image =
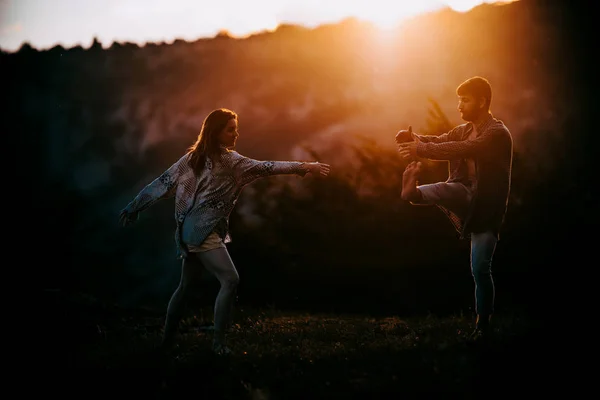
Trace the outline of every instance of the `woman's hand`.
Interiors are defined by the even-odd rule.
[[[330,166],[331,165],[317,162],[311,162],[309,163],[305,163],[305,165],[309,173],[314,174],[312,175],[326,176],[329,174],[330,170]]]
[[[136,212],[132,213],[128,213],[126,210],[122,210],[119,217],[120,224],[124,227],[133,223],[138,219],[139,214]]]

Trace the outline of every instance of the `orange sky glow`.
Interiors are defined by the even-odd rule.
[[[484,3],[509,3],[518,0],[498,1],[460,0],[421,0],[417,2],[392,2],[388,0],[255,0],[222,0],[211,2],[201,2],[193,0],[107,0],[100,2],[89,0],[57,0],[49,1],[27,0],[0,0],[0,49],[7,51],[16,51],[26,42],[39,49],[47,49],[59,44],[65,47],[81,45],[87,48],[95,36],[107,48],[114,42],[132,42],[140,44],[148,42],[171,42],[176,39],[193,40],[205,37],[212,37],[220,31],[225,30],[235,37],[244,37],[257,32],[273,30],[279,25],[285,23],[314,27],[326,23],[332,23],[351,17],[373,23],[382,28],[393,28],[406,19],[423,13],[449,7],[455,11],[464,12]]]

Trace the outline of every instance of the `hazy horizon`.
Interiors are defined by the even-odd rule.
[[[25,0],[0,0],[0,50],[11,52],[16,51],[26,43],[37,49],[44,50],[59,45],[66,47],[82,46],[89,47],[95,38],[106,48],[115,42],[130,42],[142,45],[151,42],[171,42],[177,39],[190,40],[212,37],[224,30],[234,37],[244,37],[258,32],[273,30],[282,24],[292,24],[313,27],[329,23],[335,23],[347,18],[353,18],[372,23],[382,28],[392,28],[409,18],[448,7],[459,12],[464,12],[484,3],[510,3],[518,0],[501,1],[487,0],[425,0],[418,3],[387,4],[387,0],[351,1],[336,0],[325,3],[317,0],[288,0],[284,1],[260,0],[250,3],[240,0],[223,0],[206,6],[190,0],[121,0],[108,0],[102,3],[90,1],[66,0],[45,1]]]

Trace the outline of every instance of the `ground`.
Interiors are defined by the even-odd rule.
[[[141,309],[134,310],[100,304],[80,298],[75,302],[54,304],[46,315],[59,323],[46,350],[49,372],[69,376],[69,380],[53,380],[52,384],[64,394],[85,389],[88,397],[103,397],[117,393],[128,393],[156,398],[174,398],[182,395],[207,396],[212,399],[378,398],[393,394],[413,398],[435,394],[462,398],[493,397],[517,392],[521,394],[551,392],[553,383],[544,372],[552,370],[553,357],[543,358],[546,352],[540,347],[536,322],[526,316],[514,313],[496,316],[492,339],[486,343],[472,343],[467,339],[474,326],[472,316],[458,315],[439,317],[431,314],[407,318],[397,315],[381,316],[304,313],[273,309],[238,308],[229,341],[233,352],[230,356],[216,356],[211,351],[210,308],[200,309],[197,315],[190,314],[182,323],[176,346],[170,354],[165,355],[156,351],[162,330],[163,314],[155,310]]]

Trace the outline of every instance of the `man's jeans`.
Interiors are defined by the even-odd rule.
[[[492,274],[491,267],[493,255],[496,247],[497,239],[496,235],[490,231],[479,233],[471,233],[471,270],[475,284],[475,297],[476,311],[478,315],[491,315],[494,311],[495,289]]]
[[[478,315],[491,315],[494,311],[495,289],[492,276],[491,265],[497,242],[497,238],[492,231],[471,234],[471,253],[470,258],[471,270],[475,285],[475,299],[476,311]],[[439,205],[453,212],[461,218],[465,218],[472,196],[471,189],[460,183],[454,183],[438,182],[440,183],[427,184],[418,186],[423,198],[422,204]]]

